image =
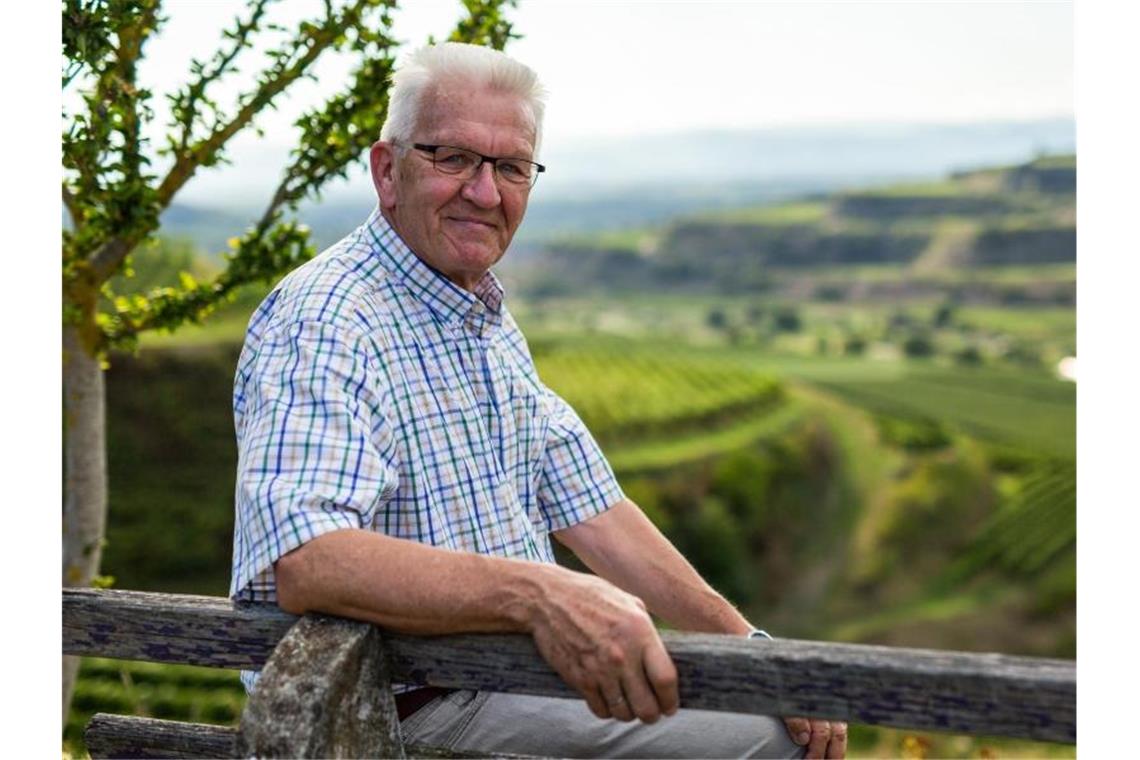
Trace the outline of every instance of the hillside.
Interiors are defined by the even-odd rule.
[[[661,227],[574,237],[545,245],[542,251],[505,270],[522,291],[541,295],[576,292],[615,292],[648,288],[670,291],[740,293],[764,291],[832,300],[948,296],[961,302],[1009,304],[1017,301],[1071,305],[1075,294],[1074,276],[1058,276],[1058,269],[1075,264],[1075,155],[1038,158],[1028,163],[952,174],[942,181],[894,185],[811,196],[783,203],[723,210],[678,219]],[[1024,268],[1019,277],[1008,277],[1010,267]]]

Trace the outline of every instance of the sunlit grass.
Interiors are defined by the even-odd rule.
[[[825,219],[831,204],[824,202],[797,202],[785,204],[760,206],[710,212],[696,217],[703,221],[716,221],[732,223],[742,223],[768,225],[802,225],[819,223]]]

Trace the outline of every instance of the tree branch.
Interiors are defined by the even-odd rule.
[[[81,213],[77,199],[68,186],[66,180],[62,184],[62,200],[71,220],[73,229],[78,228],[81,218]]]
[[[395,58],[388,51],[395,43],[380,33],[373,32],[359,42],[364,61],[354,73],[352,83],[346,91],[329,99],[324,106],[304,114],[295,124],[303,130],[300,143],[262,218],[268,219],[283,206],[292,206],[305,197],[319,194],[321,187],[333,178],[344,175],[347,166],[369,147],[379,132],[387,113],[389,79],[395,65]],[[502,47],[512,36],[511,25],[500,13],[501,0],[464,0],[468,15],[460,20],[450,36],[451,40]]]
[[[165,208],[176,193],[193,175],[199,166],[211,164],[219,151],[233,135],[248,125],[256,115],[282,91],[303,75],[309,67],[328,47],[336,44],[347,29],[357,23],[362,10],[376,5],[379,0],[357,0],[351,8],[345,10],[339,18],[328,18],[322,27],[314,28],[310,25],[295,43],[293,52],[304,47],[306,52],[290,65],[271,72],[230,122],[219,126],[205,139],[177,157],[174,164],[158,188],[158,200],[161,208]]]
[[[146,7],[133,24],[119,30],[119,45],[116,50],[117,85],[125,101],[123,112],[122,126],[118,129],[125,139],[122,150],[124,179],[127,184],[141,181],[139,100],[141,94],[136,88],[136,65],[141,53],[143,43],[155,27],[157,6],[156,2]]]
[[[173,329],[187,320],[198,322],[242,286],[253,282],[268,281],[304,262],[313,255],[309,229],[293,222],[279,222],[276,213],[268,221],[264,219],[251,229],[234,245],[227,268],[208,284],[184,283],[183,289],[160,288],[122,307],[117,315],[106,315],[101,326],[105,346],[128,346],[144,331],[158,329]]]
[[[140,233],[129,237],[117,236],[105,242],[92,254],[87,258],[93,278],[96,282],[103,282],[108,279],[125,259],[131,250],[145,237],[145,233]]]
[[[235,29],[223,35],[234,42],[229,50],[220,50],[215,54],[213,70],[199,69],[199,79],[186,87],[185,94],[178,97],[177,107],[183,111],[182,131],[175,149],[176,153],[184,153],[188,148],[193,132],[193,123],[199,101],[203,98],[208,87],[226,74],[241,51],[247,47],[250,35],[258,30],[266,8],[271,0],[254,0],[251,4],[249,17],[244,23],[239,19]]]
[[[179,189],[191,178],[199,166],[211,165],[219,152],[234,135],[249,124],[256,115],[287,87],[304,75],[310,66],[327,48],[342,43],[345,30],[360,24],[363,11],[380,5],[384,0],[357,0],[349,7],[342,10],[339,16],[326,18],[322,26],[302,24],[302,32],[286,52],[279,52],[279,60],[285,61],[264,74],[261,85],[245,100],[245,104],[230,122],[217,126],[211,135],[178,156],[155,193],[156,212],[165,209]],[[93,276],[101,282],[109,278],[133,248],[150,230],[117,236],[102,243],[88,259]],[[290,63],[289,59],[303,48],[304,53]]]

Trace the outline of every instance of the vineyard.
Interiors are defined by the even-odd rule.
[[[537,360],[540,376],[575,408],[597,438],[603,442],[619,444],[632,443],[655,437],[723,427],[752,412],[773,407],[782,401],[781,386],[771,377],[726,359],[710,358],[675,352],[670,355],[643,348],[611,345],[597,348],[579,347],[552,352]]]
[[[616,472],[625,473],[661,469],[731,451],[759,439],[779,432],[802,416],[802,408],[788,401],[782,385],[770,374],[744,364],[731,355],[670,350],[632,343],[605,341],[587,343],[574,341],[538,353],[536,361],[542,379],[574,407],[606,452]]]
[[[908,366],[905,373],[889,379],[819,379],[817,384],[856,405],[877,413],[904,418],[938,420],[981,439],[1017,447],[1041,454],[1064,458],[1074,458],[1076,441],[1075,386],[1046,376],[1008,370],[965,368],[948,369],[930,365]]]

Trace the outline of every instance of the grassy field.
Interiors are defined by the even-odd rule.
[[[822,202],[800,202],[711,212],[698,217],[702,220],[741,224],[784,225],[805,225],[814,224],[824,221],[828,214],[829,204]]]

